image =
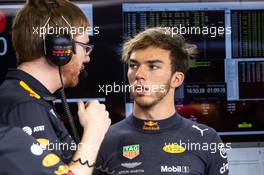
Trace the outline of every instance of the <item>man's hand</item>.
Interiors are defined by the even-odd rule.
[[[74,161],[69,165],[71,170],[74,174],[83,175],[91,175],[94,168],[92,165],[96,162],[96,158],[101,144],[106,133],[111,123],[109,116],[109,114],[106,110],[105,104],[100,104],[96,99],[95,101],[87,102],[85,105],[82,101],[78,102],[78,114],[80,123],[84,128],[84,130],[81,141],[78,146],[78,150],[75,153],[73,159]],[[89,166],[82,163],[87,162]]]
[[[78,102],[78,114],[80,122],[80,124],[84,127],[84,131],[89,130],[89,133],[93,134],[97,137],[100,137],[97,139],[103,139],[103,138],[109,127],[111,123],[111,121],[109,117],[109,113],[106,110],[106,108],[104,104],[100,104],[99,101],[95,100],[94,101],[88,102],[85,104],[82,102]]]

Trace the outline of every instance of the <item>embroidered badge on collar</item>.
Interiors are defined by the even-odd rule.
[[[160,130],[160,126],[159,126],[158,122],[154,121],[144,121],[143,130]]]

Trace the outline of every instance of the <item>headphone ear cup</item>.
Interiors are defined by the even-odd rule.
[[[44,39],[44,47],[45,55],[49,62],[50,62],[58,66],[62,66],[65,65],[70,62],[71,59],[73,55],[74,52],[75,54],[75,46],[72,39],[70,35],[47,35]]]

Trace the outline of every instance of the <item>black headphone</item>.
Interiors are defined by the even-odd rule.
[[[72,57],[74,53],[75,55],[75,45],[72,34],[47,34],[43,36],[44,46],[44,54],[48,61],[58,66],[62,66],[65,65],[70,62],[70,61]],[[47,7],[51,9],[54,8],[58,8],[59,4],[55,1],[51,2],[46,2]],[[70,25],[65,18],[61,15],[62,18],[65,22],[70,28],[71,31],[71,27]],[[49,18],[44,26],[45,27],[51,19],[52,22],[52,20],[53,19]]]

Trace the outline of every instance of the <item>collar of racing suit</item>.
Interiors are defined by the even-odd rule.
[[[179,125],[180,127],[181,120],[181,116],[177,113],[174,114],[166,119],[160,120],[144,120],[140,119],[132,114],[133,115],[129,116],[129,122],[138,130],[145,133],[159,133],[165,130],[169,130],[171,128],[176,126],[174,125]]]

